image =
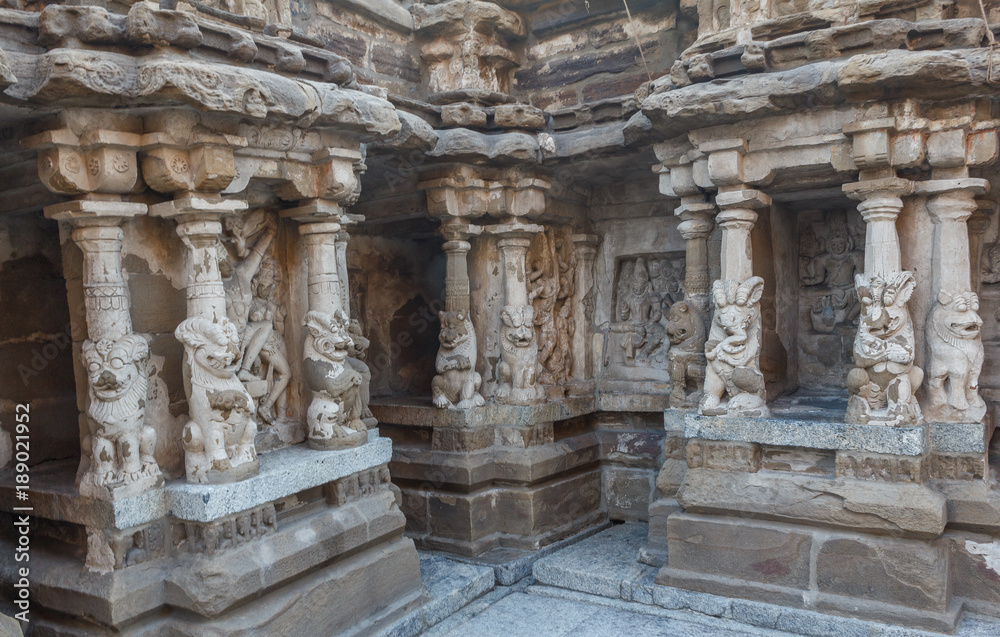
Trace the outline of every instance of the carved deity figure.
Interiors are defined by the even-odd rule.
[[[502,326],[501,335],[501,360],[498,366],[498,376],[500,383],[495,394],[498,398],[514,404],[529,404],[541,398],[542,394],[541,388],[536,386],[536,361],[531,350],[534,346],[534,315],[532,305],[523,306],[505,306],[501,313]]]
[[[267,253],[276,233],[271,218],[261,213],[247,219],[236,218],[226,224],[239,260],[234,263],[224,259],[221,268],[225,281],[227,316],[237,328],[240,340],[241,364],[238,375],[252,397],[258,401],[258,414],[263,422],[274,424],[285,411],[287,404],[286,391],[289,384],[291,371],[283,335],[286,310],[277,302],[281,281],[279,263]],[[251,243],[253,236],[259,237]]]
[[[984,360],[984,350],[981,338],[982,320],[978,314],[980,300],[974,292],[966,292],[954,295],[941,290],[937,301],[929,316],[925,332],[930,352],[927,377],[927,401],[924,415],[930,420],[946,422],[980,422],[986,413],[986,404],[978,393],[978,383]]]
[[[539,382],[551,385],[555,381],[547,371],[549,360],[556,346],[555,319],[555,310],[559,294],[559,277],[557,273],[556,257],[550,237],[546,234],[540,234],[537,238],[538,254],[532,261],[530,270],[527,275],[528,299],[532,306],[533,318],[537,341],[539,372]]]
[[[189,370],[189,420],[182,434],[186,475],[189,482],[214,484],[238,481],[255,475],[260,469],[254,442],[258,427],[253,417],[256,412],[254,401],[237,375],[241,363],[238,330],[232,322],[224,318],[217,322],[201,317],[193,317],[181,322],[174,335],[185,346],[185,360]]]
[[[862,274],[856,275],[856,286],[862,308],[860,323],[854,344],[855,368],[848,375],[849,400],[847,414],[848,422],[864,424],[871,423],[898,426],[918,424],[922,421],[921,412],[914,395],[923,378],[923,371],[913,364],[915,350],[914,329],[906,304],[914,291],[915,281],[912,272],[901,272],[886,280],[879,276],[871,277]]]
[[[304,323],[307,329],[303,366],[307,385],[313,391],[313,399],[307,412],[308,442],[313,449],[338,449],[364,444],[367,440],[367,427],[363,420],[363,402],[361,394],[362,375],[350,366],[348,359],[353,343],[350,333],[350,321],[343,312],[338,310],[334,315],[313,310],[306,314]]]
[[[759,302],[762,295],[764,282],[761,277],[751,277],[745,281],[719,280],[713,283],[714,317],[705,347],[707,363],[704,390],[699,411],[704,415],[721,415],[755,417],[766,417],[769,413],[765,398],[765,382],[759,368],[759,356],[761,345],[761,320]],[[723,403],[724,395],[729,398]]]
[[[820,287],[827,292],[810,310],[810,318],[814,331],[821,333],[832,333],[836,327],[855,320],[860,312],[860,307],[854,287],[854,276],[864,271],[864,253],[855,249],[853,238],[844,223],[833,221],[828,224],[829,234],[824,242],[812,241],[821,246],[822,252],[809,256],[810,250],[804,250],[801,278],[802,285],[813,287]]]
[[[981,281],[985,284],[993,284],[1000,283],[1000,241],[990,245],[985,254],[986,265],[981,271]]]
[[[82,496],[110,500],[113,492],[135,495],[164,481],[153,455],[156,439],[155,430],[144,422],[148,382],[146,370],[148,347],[146,340],[139,335],[128,334],[118,340],[85,341],[82,348],[82,361],[88,377],[89,403],[86,416],[88,432],[83,441],[79,488]]]
[[[665,330],[670,342],[668,370],[671,381],[670,406],[674,408],[690,407],[697,404],[701,396],[701,388],[706,372],[705,345],[707,333],[704,317],[698,306],[687,301],[679,301],[670,307]]]
[[[485,401],[479,393],[483,377],[476,371],[477,355],[477,344],[476,337],[470,317],[464,311],[444,311],[439,313],[441,328],[439,334],[440,345],[436,360],[436,369],[437,373],[432,382],[432,399],[435,407],[466,409],[483,405]]]
[[[639,257],[631,267],[623,268],[621,276],[626,281],[621,285],[617,312],[619,321],[628,324],[622,345],[625,351],[626,360],[640,362],[648,362],[661,359],[665,352],[665,331],[661,321],[663,316],[661,299],[651,281],[645,258]]]

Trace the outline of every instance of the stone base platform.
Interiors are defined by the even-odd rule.
[[[684,473],[673,495],[661,488],[662,497],[651,505],[648,543],[638,553],[643,563],[661,567],[656,584],[938,631],[953,632],[964,608],[1000,615],[1000,605],[981,577],[970,576],[972,564],[988,569],[978,556],[1000,555],[1000,546],[983,535],[998,532],[996,482],[991,474],[988,441],[993,429],[990,423],[932,423],[903,427],[845,423],[842,418],[846,404],[842,396],[803,393],[775,401],[769,418],[728,418],[666,412],[667,439],[683,420],[684,468],[668,456],[659,483],[674,483],[668,475]]]
[[[326,634],[367,635],[395,622],[424,602],[419,561],[413,542],[402,534],[406,523],[388,475],[390,443],[373,431],[367,444],[350,450],[322,452],[296,447],[261,455],[261,474],[244,482],[216,486],[190,485],[179,480],[134,499],[110,503],[83,501],[72,493],[72,467],[66,477],[57,470],[40,471],[31,487],[36,517],[32,519],[31,588],[33,628],[37,635],[163,635]],[[14,555],[9,527],[5,526],[0,551],[6,561]],[[4,586],[10,586],[15,564],[4,562],[0,571]]]
[[[407,519],[407,532],[422,549],[445,551],[464,556],[477,556],[499,547],[534,551],[607,520],[601,501],[600,441],[589,416],[594,410],[594,397],[568,398],[526,407],[491,403],[471,410],[437,409],[427,400],[376,401],[370,406],[381,424],[381,431],[393,440],[392,478],[403,494],[402,507]]]
[[[538,561],[534,569],[535,584],[527,592],[564,599],[606,604],[652,614],[664,614],[676,620],[710,622],[716,626],[703,632],[679,632],[675,634],[728,634],[729,630],[739,635],[788,635],[822,637],[930,637],[941,633],[890,625],[887,620],[876,621],[832,614],[829,609],[813,610],[800,603],[794,607],[782,605],[784,601],[776,597],[771,599],[772,603],[663,585],[657,581],[657,568],[638,563],[634,557],[645,545],[648,527],[640,523],[629,523],[616,526],[563,549]],[[992,637],[1000,633],[1000,619],[971,614],[967,600],[953,601],[951,606],[965,602],[966,610],[958,613],[954,634],[960,637]],[[620,634],[620,630],[611,630],[606,634]],[[897,582],[896,589],[902,587],[905,582]],[[863,582],[861,577],[852,581]]]

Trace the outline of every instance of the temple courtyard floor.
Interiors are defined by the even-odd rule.
[[[421,568],[429,601],[382,633],[386,637],[400,637],[420,634],[430,637],[487,637],[491,636],[572,637],[627,636],[727,637],[800,635],[814,637],[914,637],[939,634],[772,605],[687,591],[654,584],[657,569],[638,562],[636,558],[647,537],[647,526],[640,523],[625,523],[581,536],[533,554],[501,549],[474,560],[429,552],[421,552]],[[966,614],[956,634],[961,637],[997,637],[1000,633],[1000,619]]]

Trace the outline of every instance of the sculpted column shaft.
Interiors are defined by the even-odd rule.
[[[303,223],[298,230],[306,245],[308,262],[308,290],[310,310],[332,314],[343,309],[342,302],[343,297],[339,273],[339,254],[337,236],[341,229],[339,222],[325,221],[319,222]]]
[[[123,232],[120,226],[121,219],[111,219],[103,223],[83,222],[74,228],[72,237],[83,253],[83,284],[87,315],[88,337],[94,341],[108,339],[114,341],[132,332],[129,295],[122,273],[121,260]]]
[[[239,329],[227,316],[225,289],[219,267],[223,217],[246,209],[246,202],[224,199],[218,194],[184,192],[171,201],[150,207],[150,215],[176,219],[178,233],[187,248],[187,318],[175,329],[175,336],[185,347],[184,379],[189,409],[189,421],[182,432],[182,442],[185,452],[185,472],[189,483],[226,483],[246,479],[258,473],[259,465],[255,446],[257,409],[253,399],[237,375],[241,367],[241,347]]]
[[[854,344],[855,367],[847,376],[849,399],[846,420],[853,423],[899,426],[919,424],[923,419],[914,394],[923,379],[923,371],[914,365],[915,349],[914,330],[907,303],[915,288],[914,274],[901,269],[900,247],[895,222],[903,207],[901,196],[912,192],[912,185],[909,181],[890,176],[845,185],[844,190],[850,197],[861,200],[858,209],[866,224],[865,274],[856,276],[856,289],[862,306],[858,332]]]
[[[145,423],[145,403],[147,399],[147,374],[148,344],[144,337],[132,333],[129,295],[121,265],[123,232],[120,226],[123,221],[146,212],[145,204],[123,203],[116,197],[101,196],[50,206],[45,211],[48,217],[73,224],[72,237],[83,253],[83,280],[88,338],[82,345],[82,360],[88,383],[87,429],[84,433],[78,484],[82,496],[110,500],[136,496],[149,489],[162,485],[163,478],[154,457],[156,431]]]
[[[934,180],[919,184],[920,190],[929,195],[926,206],[934,225],[934,243],[932,265],[932,289],[934,305],[927,319],[925,334],[928,350],[926,388],[923,404],[925,418],[937,422],[981,422],[986,413],[986,403],[979,394],[978,383],[984,360],[984,350],[981,337],[982,320],[979,315],[979,299],[971,287],[971,265],[968,220],[978,207],[975,197],[987,191],[988,181],[980,179],[961,178],[946,180]]]
[[[698,404],[702,395],[701,379],[705,377],[706,364],[705,349],[709,300],[709,272],[707,240],[713,229],[711,216],[715,214],[715,206],[709,203],[682,200],[682,204],[674,211],[683,221],[677,226],[686,243],[685,283],[685,297],[683,301],[675,303],[670,308],[666,332],[671,344],[668,356],[668,369],[671,380],[670,407],[675,408],[691,408]]]
[[[432,381],[432,401],[436,407],[464,409],[481,406],[486,402],[479,392],[482,384],[482,376],[476,370],[478,353],[476,336],[470,314],[470,286],[467,258],[471,245],[468,240],[473,234],[480,232],[481,228],[459,218],[449,217],[443,221],[440,231],[446,240],[442,247],[446,254],[445,310],[439,313],[441,324],[439,339],[440,345],[436,361],[436,375]]]
[[[591,339],[592,332],[591,317],[593,309],[592,291],[594,283],[593,267],[596,259],[599,237],[592,235],[573,235],[576,251],[575,294],[572,299],[572,317],[575,327],[572,340],[572,371],[571,375],[574,380],[585,380],[589,378],[593,369]]]
[[[498,243],[504,270],[504,286],[506,305],[513,306],[523,306],[528,304],[528,294],[526,282],[525,265],[526,252],[531,242],[530,238],[523,236],[502,237]]]
[[[219,265],[219,242],[222,235],[222,224],[218,218],[196,216],[177,221],[177,232],[187,248],[186,265],[187,284],[186,289],[188,317],[203,317],[215,322],[227,316],[226,311],[225,292]]]
[[[700,402],[700,412],[704,415],[758,417],[768,417],[764,379],[759,368],[762,326],[759,304],[764,284],[763,278],[754,276],[750,233],[757,218],[755,209],[770,206],[770,198],[760,191],[733,189],[718,193],[715,201],[721,210],[716,218],[722,230],[721,278],[713,284],[712,293],[715,310],[713,322],[705,345],[706,369],[704,394]]]
[[[471,248],[471,244],[464,240],[449,240],[444,243],[442,247],[446,254],[445,309],[449,312],[463,312],[467,314],[470,310],[470,284],[468,270],[467,256]]]
[[[533,308],[528,298],[525,257],[531,241],[527,233],[541,231],[541,226],[519,224],[517,230],[501,229],[498,245],[503,263],[505,302],[501,315],[501,361],[498,365],[497,374],[499,385],[495,394],[498,401],[510,404],[532,404],[542,399],[544,392],[537,383],[538,349],[535,337]]]
[[[306,384],[312,392],[312,399],[307,412],[307,437],[310,448],[321,450],[338,449],[362,445],[367,441],[368,391],[370,372],[366,364],[353,356],[368,347],[356,322],[352,322],[344,309],[346,279],[343,283],[339,275],[347,275],[338,264],[341,255],[338,244],[344,218],[344,211],[335,201],[313,200],[298,208],[282,211],[281,216],[293,219],[301,224],[299,230],[307,250],[308,311],[304,318],[306,330],[303,366]]]

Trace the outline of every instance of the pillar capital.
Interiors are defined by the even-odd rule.
[[[545,211],[547,193],[552,187],[550,181],[514,170],[484,170],[468,165],[450,166],[445,172],[437,174],[421,181],[417,186],[427,193],[427,205],[431,216],[441,218],[451,217],[473,219],[488,215],[495,218],[535,218]]]
[[[219,193],[226,189],[236,176],[234,151],[247,145],[246,139],[239,136],[204,132],[182,140],[174,137],[173,132],[164,130],[144,134],[141,138],[141,160],[144,179],[151,188],[161,193],[196,192]]]
[[[59,194],[74,196],[83,196],[93,193],[113,195],[120,195],[138,190],[143,186],[138,174],[137,151],[140,145],[140,135],[128,132],[109,130],[94,130],[78,135],[67,128],[50,130],[28,138],[22,141],[22,147],[38,152],[38,173],[43,184],[50,190]]]

